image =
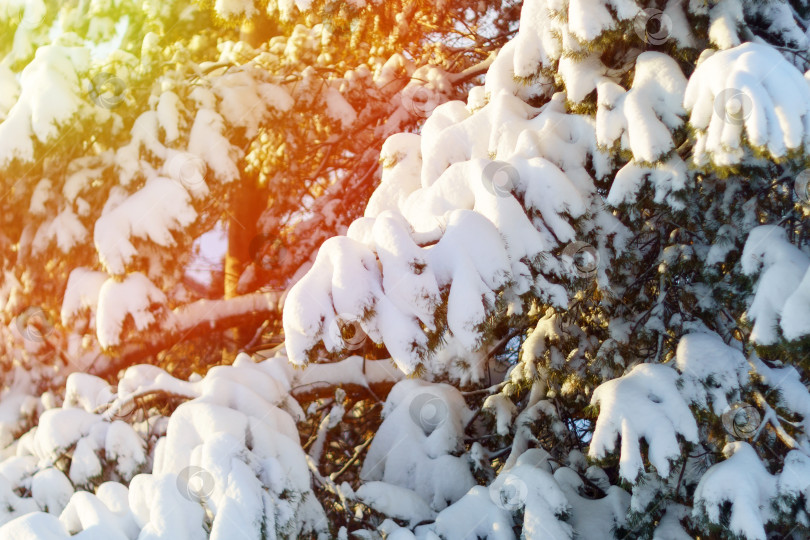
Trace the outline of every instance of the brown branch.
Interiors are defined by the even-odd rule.
[[[280,313],[279,301],[281,294],[276,292],[253,293],[228,299],[212,300],[200,300],[175,308],[172,313],[178,323],[172,328],[167,328],[163,332],[151,333],[139,340],[137,336],[127,338],[124,345],[104,353],[108,361],[92,368],[89,372],[103,378],[113,377],[120,370],[143,361],[188,340],[204,336],[214,332],[250,324],[260,324],[270,318],[278,318]]]
[[[376,401],[387,396],[394,384],[406,376],[394,366],[389,359],[381,360],[365,360],[358,356],[352,356],[341,361],[330,363],[312,363],[305,367],[295,379],[296,384],[291,391],[292,396],[300,403],[306,403],[319,399],[333,397],[336,388],[342,388],[350,398],[355,400],[364,399],[372,399]]]
[[[496,56],[495,54],[490,54],[486,59],[474,65],[469,67],[458,73],[449,75],[448,78],[451,83],[455,85],[459,85],[464,83],[471,79],[486,73],[493,62]]]

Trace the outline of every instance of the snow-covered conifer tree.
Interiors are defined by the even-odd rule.
[[[438,106],[417,135],[391,136],[383,147],[383,182],[345,236],[326,241],[310,271],[290,290],[283,315],[289,360],[301,364],[346,350],[339,331],[349,320],[388,351],[405,374],[461,385],[475,414],[455,436],[458,454],[470,462],[491,495],[476,486],[446,508],[419,479],[398,471],[420,469],[406,460],[363,471],[366,478],[412,489],[438,513],[433,524],[413,529],[417,536],[510,538],[504,523],[533,538],[685,538],[710,535],[764,539],[768,533],[798,538],[807,534],[806,496],[810,478],[799,472],[808,460],[806,360],[810,316],[807,238],[807,152],[810,147],[810,88],[803,72],[808,69],[807,5],[800,2],[524,2],[518,35],[500,51],[482,87],[473,88],[467,100]],[[388,413],[368,453],[398,453],[403,442],[380,437],[390,422],[408,423],[392,391]],[[483,516],[474,526],[468,516]]]

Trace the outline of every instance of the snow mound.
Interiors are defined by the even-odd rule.
[[[690,123],[698,132],[694,158],[696,164],[703,165],[710,161],[717,165],[727,166],[739,163],[743,156],[742,141],[744,132],[747,141],[752,147],[765,150],[777,159],[793,149],[810,150],[810,88],[800,72],[772,47],[757,43],[746,43],[728,50],[717,52],[701,62],[690,79],[685,92],[684,105],[691,112]]]
[[[30,163],[34,158],[33,136],[41,143],[48,143],[58,135],[60,128],[70,121],[75,115],[89,106],[82,97],[79,73],[85,73],[89,66],[90,51],[82,47],[64,47],[56,45],[38,47],[33,61],[24,68],[20,77],[20,98],[8,111],[7,115],[0,125],[0,164],[5,167],[14,159]]]
[[[191,197],[182,184],[168,178],[156,176],[152,178],[139,190],[127,198],[117,206],[104,214],[96,221],[93,238],[100,261],[108,273],[120,275],[125,273],[126,267],[139,252],[131,242],[132,237],[151,241],[158,245],[166,247],[176,245],[171,231],[180,230],[193,222],[198,216],[191,203]]]
[[[764,525],[771,516],[770,501],[776,494],[776,477],[768,473],[755,451],[749,444],[742,442],[734,442],[727,445],[722,452],[729,458],[710,468],[703,476],[695,491],[695,507],[692,514],[696,517],[705,516],[711,523],[720,524],[721,505],[726,502],[731,502],[731,512],[728,527],[734,533],[751,540],[766,540],[766,535]]]
[[[300,445],[294,419],[303,413],[289,396],[291,377],[285,358],[275,358],[256,364],[246,355],[240,355],[232,366],[218,366],[197,382],[179,381],[153,365],[130,367],[115,389],[102,380],[86,374],[71,374],[64,406],[43,411],[37,427],[15,442],[16,453],[0,462],[0,538],[54,538],[186,539],[279,538],[326,531],[326,517],[312,491],[306,457]],[[133,402],[158,391],[187,399],[168,419],[138,422]],[[14,492],[19,488],[30,490],[31,497],[20,497]]]
[[[645,52],[637,57],[635,75],[631,89],[625,92],[619,85],[606,78],[598,85],[597,137],[600,144],[609,147],[621,140],[622,149],[629,149],[638,163],[653,163],[674,148],[671,132],[683,124],[682,116],[686,113],[680,103],[688,83],[675,60],[662,53]]]
[[[680,392],[691,402],[704,409],[709,408],[709,401],[715,414],[722,415],[732,403],[739,401],[741,387],[749,382],[749,365],[741,352],[728,346],[715,334],[695,334],[684,335],[679,341],[676,354],[675,366],[682,374],[683,385]]]
[[[614,450],[617,436],[621,436],[620,475],[630,482],[635,481],[643,466],[639,440],[643,438],[649,445],[648,459],[660,476],[665,477],[669,475],[670,461],[682,455],[676,436],[681,435],[687,442],[698,443],[698,428],[693,416],[676,385],[678,375],[676,371],[666,366],[654,364],[640,364],[622,377],[603,383],[594,391],[591,403],[600,407],[588,456],[595,459],[601,459]]]
[[[762,225],[751,230],[744,246],[741,262],[743,272],[748,275],[759,275],[754,291],[754,297],[746,314],[754,324],[750,339],[755,342],[766,345],[775,343],[778,337],[776,329],[781,320],[781,326],[788,338],[795,338],[810,332],[808,320],[804,317],[810,309],[810,300],[807,296],[807,274],[810,267],[810,258],[788,241],[785,230],[775,225]]]
[[[152,283],[146,276],[139,272],[133,272],[126,275],[121,281],[112,277],[105,280],[98,293],[97,316],[97,333],[100,345],[105,348],[119,345],[124,324],[127,318],[131,317],[137,330],[144,330],[158,322],[152,309],[153,305],[164,306],[167,300],[165,294]]]
[[[537,111],[515,93],[494,83],[492,91],[478,109],[454,100],[434,107],[420,134],[393,135],[384,143],[381,186],[372,196],[364,216],[351,224],[346,237],[334,237],[323,244],[312,267],[290,291],[285,301],[284,326],[289,360],[301,365],[325,351],[336,353],[348,349],[338,330],[345,321],[356,322],[373,342],[384,344],[399,367],[408,375],[430,364],[429,342],[454,340],[471,353],[480,349],[487,320],[497,308],[497,297],[514,298],[515,310],[522,310],[518,297],[530,291],[560,307],[567,305],[567,292],[558,280],[578,278],[575,268],[551,255],[576,240],[575,219],[590,221],[593,232],[606,229],[616,235],[599,246],[600,257],[607,260],[622,242],[622,227],[597,201],[594,177],[608,173],[607,157],[599,150],[593,121],[589,117],[566,114],[565,95],[559,94]],[[496,61],[486,78],[498,77]],[[446,313],[440,326],[435,323],[437,315]],[[596,271],[605,282],[604,267]],[[438,144],[453,139],[457,144]]]
[[[475,483],[468,462],[454,454],[463,450],[464,429],[472,414],[458,390],[446,384],[434,384],[416,380],[405,380],[395,384],[387,399],[384,410],[384,419],[369,449],[360,474],[365,482],[380,481],[410,490],[423,500],[426,507],[438,512],[461,498]],[[415,514],[408,518],[416,520]]]

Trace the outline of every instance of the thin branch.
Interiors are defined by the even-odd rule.
[[[336,481],[338,477],[342,475],[359,457],[364,450],[368,447],[373,440],[374,436],[373,435],[368,439],[361,445],[356,448],[354,453],[350,460],[338,471],[330,475],[330,479],[333,481]]]

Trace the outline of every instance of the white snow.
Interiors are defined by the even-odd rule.
[[[377,481],[373,481],[362,484],[355,494],[361,501],[377,511],[394,518],[410,521],[411,526],[423,521],[433,521],[435,514],[421,497],[411,490],[392,484]]]
[[[193,222],[197,217],[197,213],[191,205],[191,196],[181,184],[164,177],[157,176],[148,180],[142,188],[124,200],[114,208],[105,213],[96,221],[93,236],[94,242],[100,261],[109,274],[122,275],[130,261],[139,253],[131,241],[133,237],[151,241],[161,246],[168,247],[176,244],[171,231],[181,230]]]
[[[732,532],[753,540],[766,540],[764,525],[771,516],[769,501],[776,493],[776,478],[767,472],[755,451],[747,442],[734,442],[726,445],[723,452],[728,459],[713,466],[703,475],[695,491],[695,508],[692,513],[696,517],[704,513],[711,523],[720,523],[720,515],[721,505],[725,502],[731,502],[731,512],[728,526]]]
[[[69,276],[62,302],[61,315],[62,324],[67,326],[70,322],[81,310],[88,309],[94,314],[98,304],[99,294],[103,284],[109,277],[106,273],[92,270],[84,267],[77,267],[72,270]]]
[[[38,215],[42,215],[46,213],[46,208],[45,204],[50,200],[53,194],[52,192],[53,184],[50,179],[42,178],[36,185],[32,194],[29,209],[32,214]]]
[[[599,150],[593,121],[588,116],[566,115],[565,96],[559,93],[539,111],[525,104],[509,75],[499,82],[498,70],[509,68],[496,59],[486,80],[487,101],[472,110],[456,100],[439,105],[426,90],[418,107],[432,109],[420,135],[398,134],[387,139],[382,151],[382,184],[372,197],[364,215],[348,228],[348,238],[334,237],[323,244],[311,269],[290,291],[285,300],[284,325],[288,356],[295,364],[305,364],[321,343],[328,351],[339,352],[345,345],[335,334],[336,320],[356,320],[372,341],[385,344],[398,366],[407,374],[430,365],[435,372],[448,370],[428,357],[426,331],[433,331],[436,310],[447,309],[447,327],[440,330],[444,340],[462,345],[470,353],[476,353],[482,344],[482,328],[495,306],[497,295],[516,298],[530,291],[562,308],[568,301],[565,288],[554,281],[559,275],[574,274],[573,265],[562,265],[550,252],[577,237],[571,219],[591,219],[616,231],[620,226],[594,198],[595,188],[591,174],[604,175],[609,169],[605,155]],[[638,78],[641,88],[634,90],[669,137],[669,129],[681,124],[678,94],[686,84],[675,63],[663,55],[645,53]],[[674,162],[671,175],[657,181],[663,195],[684,187],[683,168]],[[428,70],[412,75],[423,84],[440,88],[445,74]],[[404,69],[405,64],[392,58],[379,75],[384,81],[388,70]],[[617,233],[612,244],[599,247],[606,260],[622,240]],[[651,143],[648,134],[640,134],[638,145]],[[598,279],[608,279],[601,267]],[[626,16],[638,10],[624,8]],[[665,67],[665,75],[653,76]]]
[[[743,154],[740,144],[744,129],[749,144],[754,147],[765,149],[774,157],[783,157],[789,150],[810,148],[810,88],[799,71],[770,46],[754,43],[747,43],[728,50],[717,52],[698,65],[687,86],[683,105],[691,112],[690,123],[699,132],[694,159],[696,164],[707,164],[709,160],[718,165],[732,165],[740,162]],[[736,0],[721,4],[734,4]]]
[[[605,382],[594,391],[591,403],[599,406],[600,410],[589,451],[589,457],[600,460],[608,453],[614,451],[617,437],[621,435],[620,475],[629,481],[634,481],[643,467],[639,439],[643,438],[649,446],[648,459],[662,477],[669,475],[670,461],[680,456],[681,452],[676,435],[681,435],[687,441],[695,443],[699,440],[697,425],[691,412],[676,386],[677,372],[667,366],[652,364],[640,364],[622,377]]]
[[[256,8],[251,0],[216,0],[214,4],[214,8],[218,15],[219,15],[225,19],[230,18],[235,18],[244,17],[249,19],[257,13],[257,9]]]
[[[7,164],[14,159],[29,161],[34,159],[32,137],[36,137],[39,142],[46,143],[54,139],[65,124],[87,104],[80,96],[82,92],[78,73],[87,72],[90,57],[88,49],[78,47],[66,47],[55,45],[48,45],[37,48],[34,60],[23,69],[20,78],[20,98],[8,110],[8,114],[0,126],[0,163]]]
[[[68,160],[62,178],[49,160],[21,191],[35,220],[24,228],[16,252],[36,259],[76,253],[92,227],[97,258],[81,267],[45,266],[68,276],[61,307],[61,326],[52,340],[76,368],[84,356],[127,344],[129,330],[183,332],[225,316],[276,311],[284,298],[283,327],[288,358],[279,355],[256,364],[248,354],[183,381],[154,366],[130,366],[116,385],[84,372],[67,376],[64,392],[32,396],[32,382],[23,369],[34,344],[3,351],[12,367],[0,395],[0,539],[134,540],[329,537],[326,514],[313,490],[313,480],[334,493],[360,521],[370,507],[378,530],[352,531],[359,538],[423,539],[516,538],[515,528],[526,538],[609,540],[638,513],[647,511],[654,540],[684,540],[704,520],[748,539],[766,539],[766,527],[810,495],[810,400],[803,369],[790,358],[763,359],[734,339],[752,323],[751,341],[768,346],[810,334],[810,254],[788,239],[786,223],[760,213],[756,196],[743,204],[741,221],[672,235],[658,256],[661,300],[639,324],[608,311],[583,312],[607,339],[567,321],[561,311],[595,301],[608,308],[628,295],[614,281],[624,250],[636,248],[622,205],[635,203],[646,181],[678,220],[695,209],[680,197],[694,189],[713,189],[712,168],[721,168],[723,194],[700,227],[738,204],[750,180],[746,167],[785,161],[810,150],[810,78],[784,59],[810,43],[789,3],[747,0],[640,2],[633,0],[524,0],[518,34],[497,53],[482,85],[474,87],[465,101],[443,102],[459,79],[436,65],[419,66],[404,53],[376,58],[323,82],[313,65],[287,80],[277,77],[263,62],[302,63],[312,51],[328,62],[329,28],[302,25],[257,51],[238,41],[219,42],[220,66],[204,61],[194,89],[183,88],[168,71],[136,114],[129,143],[90,159]],[[323,246],[295,275],[302,278],[286,294],[263,290],[234,299],[181,302],[158,281],[160,254],[193,226],[211,193],[240,180],[243,150],[230,142],[234,129],[250,138],[309,107],[349,132],[371,111],[357,107],[363,91],[381,92],[397,81],[407,85],[390,96],[393,113],[376,131],[384,137],[380,183],[361,217]],[[83,81],[96,72],[98,50],[40,43],[34,20],[45,7],[41,1],[0,0],[0,18],[23,14],[0,74],[0,165],[37,160],[35,148],[53,143],[76,118],[90,119],[124,136],[124,116],[88,103]],[[380,382],[395,384],[384,403],[382,424],[371,440],[355,487],[318,474],[327,433],[348,417],[344,390],[312,406],[328,412],[307,454],[296,424],[306,416],[293,396],[345,385],[368,389]],[[670,281],[665,271],[693,258],[724,274],[722,286],[737,287],[727,272],[736,262],[757,283],[739,329],[677,313],[666,322],[664,292],[699,292],[696,306],[725,318],[704,279]],[[588,398],[598,412],[587,452],[594,461],[619,453],[619,475],[630,493],[613,484],[615,470],[586,460],[582,452],[543,447],[549,436],[569,437],[559,407],[566,399],[584,406]],[[726,445],[720,458],[715,418],[744,400],[753,401],[765,420],[755,438]],[[496,367],[488,332],[494,312],[531,320],[517,360]],[[6,271],[0,289],[0,306],[13,320],[38,293],[29,275]],[[130,54],[115,50],[108,60],[123,72],[146,75],[162,55],[159,35],[149,32],[141,50],[142,65]],[[597,265],[593,297],[571,288],[587,279],[577,272],[569,246],[591,246]],[[313,16],[311,0],[282,0],[266,8],[286,21]],[[259,9],[249,0],[214,0],[215,14],[238,19],[254,17]],[[685,57],[645,48],[704,47],[706,39],[719,50],[704,50],[688,81]],[[661,335],[654,363],[625,352],[647,331]],[[663,47],[638,25],[653,11],[667,20]],[[630,54],[610,58],[598,37],[621,31]],[[753,21],[788,44],[783,52],[749,33]],[[172,415],[142,406],[147,396],[171,396]],[[340,331],[346,321],[360,327],[360,346]],[[373,343],[385,346],[392,359],[367,360]],[[417,118],[425,120],[419,133],[390,134]],[[107,17],[92,17],[91,34],[113,24]],[[696,35],[696,16],[708,22],[708,36]],[[671,468],[687,449],[693,450],[680,472]],[[20,74],[5,67],[34,56]],[[645,226],[653,233],[662,216],[654,213]],[[325,349],[336,362],[312,362]],[[334,222],[335,202],[320,212]],[[97,189],[113,170],[116,184]],[[805,524],[807,509],[789,515]],[[350,0],[350,8],[364,9],[366,0]],[[683,504],[695,485],[693,509]],[[590,429],[589,420],[579,419],[572,427]],[[740,261],[732,258],[747,233]],[[61,34],[55,44],[79,39]],[[690,145],[675,146],[686,132]]]
[[[414,491],[432,509],[438,511],[461,498],[475,483],[467,462],[450,454],[459,450],[464,427],[472,414],[466,407],[460,392],[451,386],[443,384],[432,384],[416,380],[405,380],[396,384],[389,394],[384,411],[385,418],[370,446],[360,474],[364,481],[381,481]]]
[[[749,383],[749,365],[741,352],[728,346],[715,334],[704,334],[694,333],[683,336],[678,343],[675,366],[682,374],[683,386],[680,392],[693,403],[703,408],[711,407],[715,414],[722,415],[732,403],[739,401],[740,388]]]
[[[136,366],[129,369],[117,388],[108,389],[104,381],[86,374],[71,375],[69,397],[62,408],[45,411],[33,433],[32,457],[22,445],[17,447],[21,456],[0,460],[0,498],[9,512],[0,514],[0,538],[29,538],[28,534],[45,535],[62,540],[73,534],[75,538],[163,539],[168,538],[207,539],[205,520],[212,524],[211,537],[228,539],[256,533],[265,525],[271,536],[286,531],[294,536],[312,531],[323,532],[324,514],[311,491],[310,475],[292,415],[276,406],[288,407],[295,414],[302,414],[299,406],[288,398],[293,373],[282,356],[256,364],[246,355],[240,355],[232,366],[215,367],[199,382],[178,381],[156,366]],[[157,389],[191,397],[173,413],[153,454],[149,454],[139,426],[114,418],[124,401]],[[16,485],[22,485],[37,470],[38,461],[41,468],[31,479],[32,498],[21,498],[11,492],[10,475]],[[106,470],[121,482],[103,482],[92,492],[88,491]],[[96,415],[76,407],[99,408],[113,400],[107,414]],[[48,464],[69,460],[68,477]],[[28,519],[12,521],[18,515],[45,510],[60,517],[58,521],[48,514],[32,513]],[[135,474],[147,466],[152,468],[149,474]]]
[[[40,470],[32,477],[31,486],[31,493],[34,500],[41,509],[51,514],[58,516],[66,506],[74,492],[73,486],[68,478],[59,470],[51,467]]]
[[[156,111],[157,111],[159,124],[164,133],[164,139],[167,144],[170,144],[177,140],[180,134],[179,129],[179,123],[180,119],[179,114],[180,101],[178,96],[172,91],[165,91],[160,96]]]
[[[326,91],[325,98],[327,114],[333,119],[339,122],[344,129],[349,127],[357,120],[357,114],[355,110],[341,94],[336,88],[330,88]]]
[[[597,138],[600,144],[611,146],[620,139],[622,147],[631,150],[636,161],[643,163],[653,163],[674,147],[670,131],[683,123],[681,117],[685,112],[680,102],[688,83],[675,60],[662,53],[644,52],[637,58],[635,75],[631,89],[625,92],[621,87],[606,78],[598,86],[599,106],[596,117],[597,129]]]
[[[573,468],[561,467],[554,472],[554,478],[561,488],[570,506],[571,524],[578,537],[596,540],[600,539],[611,540],[614,536],[611,529],[619,526],[626,525],[626,519],[629,509],[630,495],[617,486],[609,486],[605,497],[597,499],[582,496],[579,491],[584,485],[583,481]]]
[[[83,241],[87,238],[88,233],[81,221],[71,208],[67,207],[60,212],[52,219],[44,222],[38,229],[32,241],[32,251],[36,253],[45,251],[53,240],[59,248],[63,253],[69,253],[79,242]]]
[[[788,299],[792,298],[787,318],[783,318],[782,322],[791,332],[791,337],[795,337],[807,324],[801,317],[804,310],[808,309],[807,304],[803,302],[803,292],[795,293],[810,266],[810,258],[788,241],[785,230],[775,225],[764,225],[755,228],[750,232],[743,251],[741,262],[743,272],[748,275],[760,274],[754,292],[754,298],[747,312],[747,316],[755,323],[751,333],[751,340],[765,345],[774,343],[777,338],[776,327]]]
[[[98,294],[97,323],[97,335],[101,346],[105,348],[112,347],[120,344],[123,325],[127,318],[131,317],[136,330],[144,330],[158,322],[153,307],[165,305],[167,300],[165,294],[140,272],[132,272],[120,281],[115,278],[108,278],[101,287]]]
[[[437,516],[435,526],[436,532],[449,540],[462,540],[474,537],[484,537],[494,540],[514,540],[515,536],[512,530],[512,517],[508,511],[499,507],[494,504],[486,487],[480,486],[475,486],[457,502],[444,510]]]
[[[239,178],[239,172],[235,162],[240,157],[241,151],[232,145],[224,135],[225,125],[222,116],[213,110],[203,108],[198,110],[189,135],[188,151],[202,158],[213,172],[216,178],[223,183],[231,182]]]

